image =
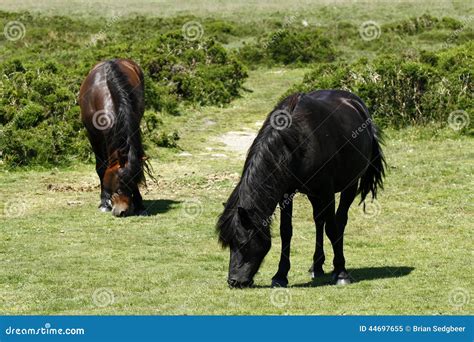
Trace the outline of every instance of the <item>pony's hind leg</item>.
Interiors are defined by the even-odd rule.
[[[290,269],[290,249],[292,234],[292,211],[293,205],[292,200],[288,201],[284,201],[280,202],[281,216],[280,229],[281,243],[282,241],[281,253],[278,270],[276,274],[272,277],[272,287],[286,287],[288,283],[287,275]]]
[[[332,244],[334,252],[334,264],[333,279],[334,283],[339,285],[350,284],[350,278],[345,267],[345,260],[343,252],[343,236],[348,217],[348,211],[357,193],[357,182],[354,183],[341,192],[340,202],[336,214],[334,214],[334,202],[331,210],[328,214],[328,218],[326,224],[326,233]]]
[[[355,198],[357,194],[358,182],[356,182],[342,191],[339,203],[336,214],[336,222],[338,227],[342,232],[343,235],[348,219],[348,213],[349,209]]]
[[[313,258],[313,263],[309,271],[313,278],[324,275],[323,265],[325,261],[325,257],[323,245],[324,237],[325,216],[326,212],[325,208],[319,204],[318,198],[312,196],[308,196],[313,208],[313,218],[315,222],[316,228],[316,237],[315,252]]]

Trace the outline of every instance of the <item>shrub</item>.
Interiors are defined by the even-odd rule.
[[[323,35],[321,31],[312,28],[298,29],[284,28],[273,32],[264,37],[260,37],[257,43],[250,44],[246,44],[239,49],[238,55],[242,60],[248,64],[261,63],[272,64],[276,63],[281,64],[303,64],[333,61],[336,55],[334,46],[328,38]]]
[[[159,146],[174,147],[179,137],[175,134],[162,133],[159,122],[150,117],[150,112],[160,112],[164,114],[179,115],[180,104],[223,105],[237,97],[247,75],[241,63],[212,38],[204,38],[194,41],[185,39],[181,31],[184,22],[189,21],[190,17],[180,17],[167,20],[139,17],[133,19],[115,20],[108,22],[92,19],[86,22],[63,17],[50,18],[26,13],[14,14],[0,12],[0,19],[28,21],[28,34],[23,41],[6,42],[0,66],[0,76],[2,95],[0,99],[0,129],[4,133],[0,138],[0,151],[4,163],[9,166],[40,164],[45,165],[66,163],[72,160],[89,160],[92,154],[79,117],[79,110],[76,100],[80,84],[94,64],[102,60],[120,57],[133,59],[141,65],[145,75],[145,100],[147,113],[144,125],[150,141]],[[214,31],[232,34],[233,26],[218,22],[212,26]]]
[[[166,95],[166,88],[170,97],[166,97],[165,105],[175,112],[177,107],[169,104],[174,95],[176,101],[182,100],[203,105],[216,105],[228,103],[239,94],[242,84],[247,75],[241,64],[231,56],[227,52],[223,47],[212,39],[201,42],[190,42],[185,40],[180,32],[173,32],[160,36],[157,40],[150,42],[147,46],[138,48],[137,55],[145,56],[150,58],[144,63],[145,72],[151,80],[161,87],[154,87],[156,94],[149,94],[149,97]],[[154,104],[155,109],[162,110],[158,104]],[[157,51],[150,54],[153,50]]]
[[[472,96],[473,88],[472,80],[473,60],[473,42],[435,54],[423,54],[419,60],[412,60],[393,55],[381,56],[370,63],[367,59],[362,59],[352,64],[346,63],[327,63],[316,66],[310,73],[306,74],[302,83],[292,88],[289,92],[336,88],[348,90],[358,95],[364,100],[375,119],[379,124],[399,127],[411,124],[425,124],[429,122],[435,122],[447,124],[449,113],[456,110],[467,110],[474,107]]]
[[[170,148],[177,148],[178,146],[177,142],[180,138],[177,132],[176,131],[172,133],[160,132],[156,132],[150,136],[150,139],[156,146]]]
[[[318,62],[331,61],[335,59],[335,52],[328,38],[324,38],[318,30],[299,30],[295,31],[291,30],[283,30],[272,35],[267,46],[268,52],[272,60],[278,63],[288,64],[295,63],[314,63]]]
[[[427,31],[434,29],[447,29],[456,30],[462,28],[463,26],[461,22],[453,18],[446,17],[441,19],[439,19],[428,14],[425,14],[419,17],[413,17],[405,20],[399,21],[385,25],[382,28],[387,31],[395,32],[399,34],[405,34],[412,35]]]

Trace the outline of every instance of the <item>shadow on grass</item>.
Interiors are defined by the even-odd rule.
[[[382,267],[367,267],[355,269],[347,269],[353,284],[361,281],[382,279],[387,278],[395,278],[409,275],[414,269],[413,267],[401,266],[386,266]],[[326,286],[332,284],[332,280],[331,273],[326,273],[326,274],[306,283],[293,284],[289,284],[289,287],[297,288],[312,287]],[[266,285],[255,285],[254,288],[269,288],[272,286]]]
[[[153,216],[164,213],[168,212],[170,210],[178,204],[182,202],[180,201],[171,200],[165,199],[160,199],[158,200],[145,200],[144,199],[143,204],[147,211],[149,216]]]
[[[347,269],[353,283],[362,281],[366,281],[389,278],[396,278],[406,276],[410,274],[414,269],[413,267],[401,266],[385,266],[381,267],[366,267],[354,269]],[[324,274],[325,275],[306,283],[294,284],[289,287],[314,287],[330,285],[331,283],[331,273]]]

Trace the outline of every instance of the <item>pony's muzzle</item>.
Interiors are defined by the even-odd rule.
[[[124,196],[118,196],[114,198],[113,199],[112,212],[113,216],[118,217],[124,217],[129,216],[132,212],[133,214],[133,204],[129,198],[121,198]]]

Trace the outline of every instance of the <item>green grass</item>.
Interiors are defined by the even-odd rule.
[[[357,282],[347,287],[326,286],[329,277],[312,284],[307,272],[314,250],[314,227],[309,202],[301,195],[296,196],[292,265],[289,291],[267,288],[278,264],[280,246],[276,221],[273,230],[273,246],[255,279],[257,288],[233,291],[226,286],[228,252],[219,248],[214,231],[216,219],[242,168],[244,157],[226,149],[216,138],[227,131],[254,130],[290,85],[303,79],[304,69],[259,69],[251,72],[246,87],[252,90],[226,107],[187,108],[182,117],[163,117],[166,130],[178,130],[181,137],[179,147],[193,156],[179,156],[181,150],[152,151],[152,162],[158,182],[150,182],[143,194],[152,216],[117,219],[97,211],[98,199],[97,179],[93,166],[79,164],[69,168],[49,170],[39,169],[0,173],[0,202],[3,206],[0,228],[0,314],[352,314],[473,314],[473,301],[462,301],[462,296],[471,296],[473,285],[472,271],[473,159],[474,139],[446,129],[410,128],[399,131],[387,130],[385,151],[389,165],[385,191],[381,192],[376,216],[365,215],[357,205],[352,206],[345,238],[345,252],[348,269]],[[326,238],[326,272],[331,270],[332,251]],[[114,301],[95,295],[102,292],[113,295]],[[228,158],[212,157],[216,154],[225,154]]]

